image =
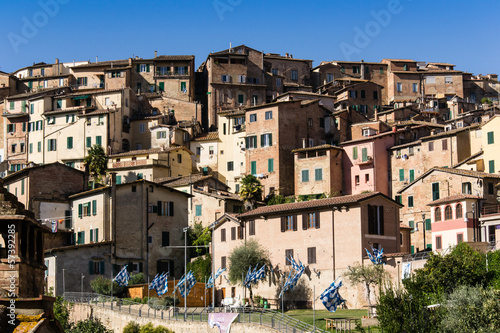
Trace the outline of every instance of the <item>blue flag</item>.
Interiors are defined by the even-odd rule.
[[[130,278],[130,276],[127,270],[128,265],[127,265],[122,268],[122,269],[116,276],[116,277],[112,280],[117,282],[119,286],[127,286]]]
[[[181,295],[184,299],[187,295],[189,295],[190,291],[195,284],[196,284],[196,280],[191,270],[177,283],[176,289],[178,288]]]
[[[341,297],[339,293],[339,289],[342,285],[342,284],[341,280],[337,285],[334,280],[334,282],[320,295],[320,298],[326,309],[331,312],[335,312],[338,306],[343,303],[346,301]]]
[[[226,269],[219,268],[215,274],[215,276],[211,275],[207,283],[206,287],[207,289],[215,287],[214,286],[215,281]]]
[[[383,247],[381,250],[375,249],[372,247],[371,247],[373,254],[365,248],[366,251],[369,258],[371,262],[375,265],[385,264],[385,262],[383,262]]]
[[[156,293],[157,291],[158,296],[161,296],[167,292],[168,292],[168,274],[162,273],[162,274],[158,279],[157,283],[155,287]]]

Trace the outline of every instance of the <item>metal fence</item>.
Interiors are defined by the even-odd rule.
[[[148,305],[114,297],[92,293],[70,292],[66,292],[63,296],[64,300],[73,303],[82,303],[105,308],[137,316],[142,317],[166,320],[208,322],[208,317],[209,313],[214,312],[218,313],[227,311],[237,313],[238,317],[234,321],[238,323],[248,323],[255,324],[272,328],[284,333],[297,333],[301,332],[328,333],[326,331],[292,317],[273,310],[266,309],[246,308],[233,308],[215,307],[217,308],[207,307],[187,308],[185,313],[183,307],[165,306],[157,305],[153,302]]]

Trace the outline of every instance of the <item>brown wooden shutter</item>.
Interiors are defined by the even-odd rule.
[[[380,227],[380,235],[384,235],[384,206],[380,206],[378,207],[379,211],[379,222],[378,220]]]
[[[298,222],[297,219],[297,215],[294,215],[292,216],[293,220],[293,231],[297,231],[297,226]]]
[[[320,227],[320,212],[316,212],[316,229],[319,229]]]
[[[374,218],[373,214],[373,210],[371,205],[367,205],[368,215],[368,232],[369,234],[373,234],[375,233],[373,219]]]
[[[307,214],[302,214],[302,228],[303,230],[307,230],[308,228],[307,218]]]
[[[281,218],[281,232],[285,232],[286,230],[286,218],[287,217],[283,216]]]

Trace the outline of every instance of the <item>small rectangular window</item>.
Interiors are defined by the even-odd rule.
[[[293,249],[286,249],[285,252],[285,258],[286,266],[290,266],[291,264],[291,262],[287,259],[292,258],[293,258]]]
[[[308,264],[315,264],[316,262],[316,247],[309,247],[311,248],[307,248]]]
[[[249,115],[250,121],[251,122],[256,122],[257,120],[257,114],[251,114]]]
[[[323,180],[322,175],[322,168],[317,168],[319,169],[315,169],[315,181],[321,181]]]
[[[234,163],[233,161],[229,161],[228,163],[227,161],[227,171],[233,171],[234,169]]]
[[[265,114],[265,120],[273,119],[272,118],[272,111],[266,111]]]
[[[273,172],[274,170],[274,159],[272,158],[270,159],[268,159],[268,172]]]
[[[309,170],[302,170],[301,173],[302,176],[301,181],[304,182],[309,182]]]

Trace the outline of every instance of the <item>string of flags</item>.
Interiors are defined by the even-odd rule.
[[[116,276],[116,277],[112,280],[117,282],[119,286],[123,287],[128,285],[128,282],[130,278],[130,276],[127,269],[128,265],[125,265],[121,270]]]
[[[161,296],[167,292],[168,292],[168,277],[169,273],[164,273],[164,272],[160,275],[157,274],[153,280],[150,284],[149,289],[153,289],[157,292],[158,296]]]
[[[253,284],[257,283],[257,282],[265,277],[266,273],[265,268],[267,266],[263,265],[259,270],[257,270],[258,264],[257,264],[252,272],[251,267],[249,267],[249,269],[245,278],[244,282],[244,286],[248,288]]]
[[[279,298],[281,298],[284,292],[288,290],[288,289],[293,290],[301,276],[305,270],[305,267],[299,259],[299,263],[296,262],[293,257],[285,258],[290,262],[292,266],[292,270],[291,270],[287,279],[280,293]]]
[[[370,260],[374,265],[386,264],[387,263],[383,262],[383,247],[381,250],[375,249],[371,246],[372,252],[371,254],[365,247],[365,249]]]
[[[206,288],[209,289],[214,287],[214,284],[216,280],[226,269],[219,268],[215,274],[215,277],[212,273],[206,285]]]
[[[341,297],[339,293],[339,289],[342,285],[342,281],[339,281],[337,285],[336,283],[337,279],[320,295],[320,299],[324,305],[327,310],[331,312],[335,312],[338,306],[345,302],[345,300]]]
[[[176,286],[175,290],[179,289],[180,294],[184,299],[188,294],[189,296],[190,291],[195,284],[196,284],[196,280],[191,270],[188,273],[181,278]]]

